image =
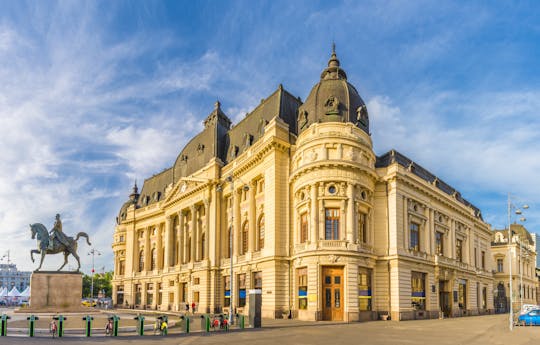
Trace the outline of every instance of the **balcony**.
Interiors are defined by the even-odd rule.
[[[347,249],[347,241],[343,240],[322,240],[318,242],[320,250],[321,249]]]

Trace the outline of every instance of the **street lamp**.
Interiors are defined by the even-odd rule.
[[[233,255],[233,243],[234,237],[233,235],[235,231],[234,222],[234,212],[235,214],[234,205],[235,192],[234,185],[234,180],[232,172],[231,175],[226,177],[225,181],[231,183],[231,208],[230,206],[231,214],[231,221],[229,237],[230,268],[230,295],[229,318],[229,322],[231,325],[234,324],[233,312],[234,306],[234,278]],[[238,178],[243,184],[243,191],[249,191],[249,186],[243,182],[240,178]],[[217,185],[216,191],[221,192],[222,190],[221,185]]]
[[[89,296],[93,299],[94,280],[94,271],[95,273],[94,264],[94,256],[97,255],[101,255],[101,253],[93,248],[92,248],[88,254],[86,255],[92,255],[92,261],[91,280],[91,296]]]
[[[509,192],[507,201],[508,221],[508,246],[509,268],[509,297],[510,301],[509,312],[509,328],[511,332],[513,329],[513,300],[512,267],[512,241],[511,218],[512,210],[515,210],[515,214],[520,215],[522,214],[522,211],[514,205],[511,201],[511,196]],[[522,206],[523,209],[527,209],[530,207],[526,204]],[[524,220],[526,218],[521,218]]]

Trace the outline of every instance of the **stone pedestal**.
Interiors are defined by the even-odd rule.
[[[31,276],[30,291],[30,310],[36,310],[67,311],[77,311],[81,309],[82,287],[82,274],[77,272],[38,271],[40,272],[33,272]]]

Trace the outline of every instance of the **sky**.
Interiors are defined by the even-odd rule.
[[[36,244],[30,237],[29,223],[42,223],[50,230],[56,213],[62,214],[64,232],[71,236],[82,230],[90,234],[92,248],[79,240],[82,270],[88,274],[92,266],[91,248],[102,254],[94,256],[96,272],[113,269],[111,243],[118,211],[128,197],[135,180],[139,182],[171,166],[187,141],[202,129],[202,121],[211,112],[216,99],[235,124],[282,84],[286,90],[305,99],[327,63],[333,41],[342,67],[367,104],[375,153],[380,155],[394,148],[460,191],[465,198],[481,209],[485,221],[498,230],[508,225],[507,199],[510,192],[513,205],[528,204],[526,228],[540,234],[540,159],[538,151],[540,147],[540,6],[537,2],[479,1],[120,1],[0,1],[0,234],[0,256],[10,251],[10,260],[23,270],[37,269],[28,256]],[[47,256],[43,268],[54,270],[62,263],[61,255]],[[70,257],[69,265],[76,268],[76,262]]]

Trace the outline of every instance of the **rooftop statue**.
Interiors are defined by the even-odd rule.
[[[33,254],[41,254],[40,266],[35,270],[38,271],[41,269],[44,259],[47,254],[53,254],[64,253],[64,264],[56,271],[61,271],[64,266],[68,263],[68,255],[70,254],[74,256],[78,263],[77,272],[80,270],[80,259],[77,253],[77,242],[80,237],[85,237],[88,245],[92,245],[89,241],[89,236],[84,232],[79,232],[75,239],[64,234],[62,228],[62,224],[59,213],[58,215],[57,213],[54,225],[50,232],[47,229],[43,224],[39,223],[31,224],[30,227],[32,235],[32,239],[37,239],[37,243],[38,249],[31,250],[31,258],[33,263],[34,261]]]

